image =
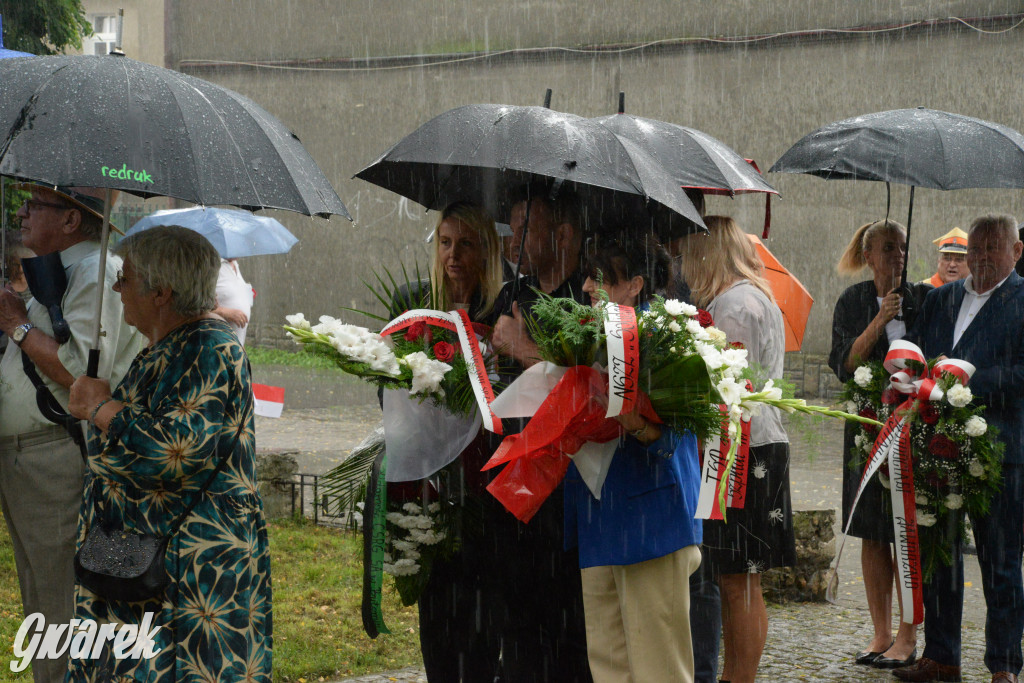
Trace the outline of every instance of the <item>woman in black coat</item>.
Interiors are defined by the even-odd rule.
[[[841,274],[852,275],[868,267],[873,278],[845,289],[835,306],[829,364],[841,382],[849,381],[857,367],[867,361],[883,360],[892,341],[902,338],[912,323],[917,309],[929,285],[913,285],[908,297],[901,296],[898,287],[906,250],[906,230],[896,221],[878,221],[860,226],[846,248],[837,268]],[[873,476],[865,487],[849,528],[849,535],[862,539],[862,569],[874,634],[867,648],[857,656],[857,663],[883,668],[893,668],[913,663],[916,657],[916,626],[901,622],[894,640],[891,625],[893,587],[897,574],[893,550],[893,522],[884,498],[887,492]],[[850,521],[850,509],[862,474],[850,467],[856,429],[852,423],[847,423],[844,442],[843,463],[843,527]]]

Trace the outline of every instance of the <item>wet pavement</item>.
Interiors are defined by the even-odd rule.
[[[860,546],[858,539],[848,539],[841,560],[837,604],[795,603],[768,606],[769,633],[758,676],[758,681],[894,681],[890,673],[856,665],[852,658],[870,641],[871,631],[859,562]],[[256,431],[257,449],[264,452],[296,452],[301,473],[321,474],[343,460],[349,452],[376,424],[380,415],[373,392],[362,384],[343,379],[336,372],[254,366],[255,381],[286,387],[285,410],[281,419],[257,418]],[[837,509],[840,502],[842,425],[837,421],[795,420],[786,425],[791,441],[791,487],[795,510]],[[965,557],[965,603],[963,621],[963,673],[965,681],[989,681],[990,675],[983,665],[985,607],[976,557]],[[415,668],[345,679],[344,683],[426,682],[423,671]],[[919,652],[924,643],[923,631],[919,638]]]

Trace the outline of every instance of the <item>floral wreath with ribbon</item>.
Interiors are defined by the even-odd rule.
[[[868,478],[876,476],[890,493],[887,499],[892,514],[905,619],[920,624],[920,581],[929,579],[939,562],[948,565],[952,560],[951,549],[966,536],[965,514],[984,515],[1000,485],[1003,444],[998,441],[996,428],[989,426],[983,416],[985,406],[972,404],[973,395],[968,386],[975,367],[963,360],[944,358],[927,361],[918,346],[900,339],[892,343],[883,364],[873,362],[859,366],[843,391],[847,411],[886,421],[881,429],[869,424],[859,424],[853,447],[853,466],[863,473],[853,505],[854,510]]]

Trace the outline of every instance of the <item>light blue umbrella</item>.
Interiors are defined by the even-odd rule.
[[[195,207],[187,209],[174,209],[158,211],[137,221],[132,228],[125,233],[125,237],[159,225],[177,225],[196,231],[208,239],[223,258],[229,259],[260,255],[287,253],[298,239],[277,220],[266,216],[258,216],[246,211],[228,209]]]
[[[31,57],[36,55],[29,53],[7,49],[3,47],[2,26],[2,16],[0,16],[0,59],[20,57]]]

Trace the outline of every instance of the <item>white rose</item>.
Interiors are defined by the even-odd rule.
[[[411,502],[403,504],[402,508],[405,512],[418,515],[422,512],[421,506]]]
[[[974,437],[978,437],[986,433],[987,429],[987,423],[981,416],[972,416],[965,424],[965,430],[968,436]]]
[[[723,345],[727,339],[726,333],[720,329],[712,326],[705,328],[703,328],[705,333],[711,341],[713,343]]]
[[[682,327],[674,320],[668,324],[668,329],[674,333],[678,333],[682,331]]]
[[[915,497],[915,502],[919,505],[927,505],[929,500],[927,496],[923,494],[919,493]]]
[[[859,449],[863,449],[868,440],[863,434],[857,433],[854,438],[854,442],[855,446]]]
[[[917,525],[924,527],[930,527],[934,525],[937,520],[935,515],[929,512],[927,512],[918,508],[916,512],[917,516]]]
[[[960,494],[951,493],[946,496],[945,503],[946,507],[951,510],[956,510],[961,508],[963,504],[963,498]]]
[[[303,313],[300,312],[295,314],[285,316],[286,320],[290,326],[298,329],[310,331],[311,329],[311,324],[305,318]]]
[[[947,391],[946,396],[949,403],[955,407],[964,407],[972,400],[973,395],[970,389],[959,384],[955,384]]]
[[[870,384],[872,377],[872,372],[870,366],[860,366],[855,370],[853,379],[858,386],[865,388]]]
[[[978,460],[974,459],[970,461],[968,466],[968,470],[971,476],[978,478],[982,477],[984,474],[984,468]]]

